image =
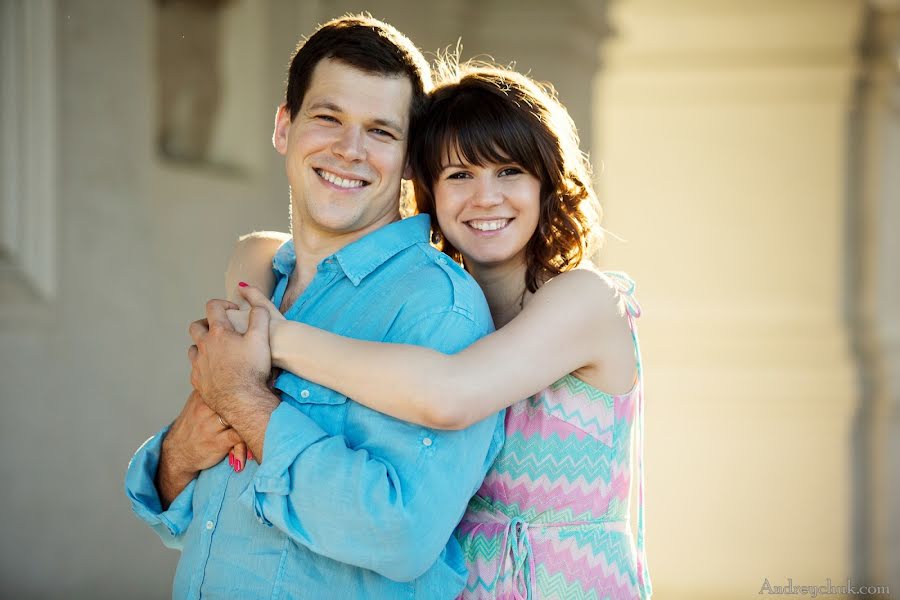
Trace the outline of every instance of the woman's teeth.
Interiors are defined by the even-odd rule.
[[[497,220],[477,220],[469,221],[468,225],[474,229],[481,231],[495,231],[504,228],[509,223],[510,219],[501,219]]]
[[[345,179],[337,176],[329,172],[320,169],[316,169],[316,173],[323,179],[336,186],[344,188],[357,188],[368,184],[364,180],[349,179]]]

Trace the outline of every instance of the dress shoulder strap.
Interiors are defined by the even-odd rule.
[[[638,496],[637,571],[638,581],[643,599],[651,598],[652,588],[648,570],[645,542],[645,515],[644,488],[645,484],[643,460],[644,448],[644,384],[642,360],[637,331],[636,319],[641,316],[641,308],[634,295],[635,283],[626,273],[617,271],[604,271],[603,273],[610,281],[618,292],[624,304],[628,321],[634,344],[638,377],[636,426],[637,430],[636,441],[636,451],[638,467]]]

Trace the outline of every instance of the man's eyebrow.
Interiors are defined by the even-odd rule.
[[[388,119],[381,118],[377,118],[372,121],[373,124],[392,129],[398,132],[404,131],[401,125],[395,121]]]
[[[321,100],[310,105],[307,110],[312,111],[325,109],[337,113],[343,113],[343,109],[332,101],[326,100]],[[401,134],[404,131],[402,126],[397,121],[386,118],[376,118],[371,121],[374,125],[391,129]]]
[[[330,101],[320,101],[310,105],[309,110],[327,109],[339,113],[344,111],[338,105]]]

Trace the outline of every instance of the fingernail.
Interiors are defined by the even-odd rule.
[[[233,469],[234,465],[235,458],[233,454],[233,453],[230,452],[229,455],[229,464]]]
[[[238,283],[239,287],[248,287],[248,284],[242,281]]]
[[[247,456],[249,460],[253,460],[254,458],[254,456],[250,450],[248,448]]]
[[[237,459],[237,463],[236,472],[241,472],[243,468],[243,465],[241,461]]]

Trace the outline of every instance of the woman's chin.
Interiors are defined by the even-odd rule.
[[[467,251],[464,249],[460,249],[467,265],[477,266],[484,268],[496,267],[516,261],[517,257],[522,254],[524,248],[517,252],[511,251],[502,251],[494,249],[487,251],[483,249],[479,249],[472,251]]]

